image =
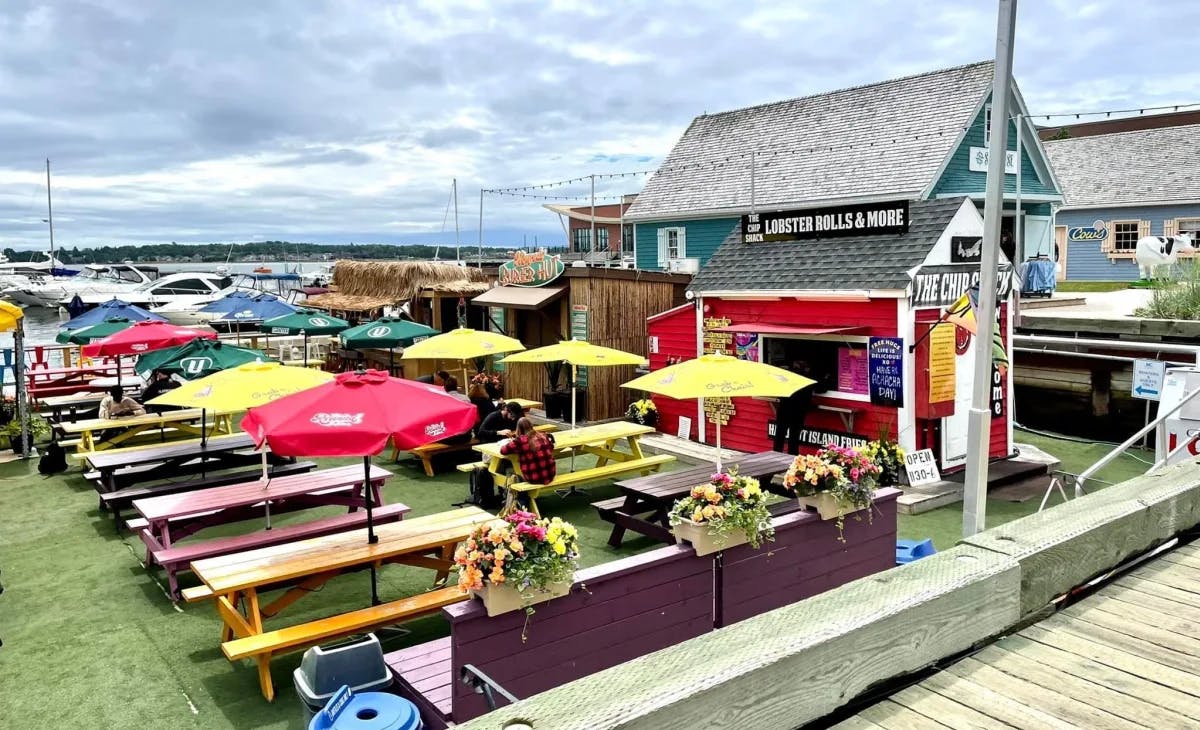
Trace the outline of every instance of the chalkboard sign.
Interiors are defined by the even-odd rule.
[[[898,408],[903,406],[903,359],[905,350],[903,340],[899,338],[873,337],[869,339],[868,353],[869,392],[871,404]]]

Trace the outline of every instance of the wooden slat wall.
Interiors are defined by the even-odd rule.
[[[760,550],[740,546],[724,552],[719,583],[721,612],[716,626],[725,626],[810,597],[866,576],[889,569],[895,565],[897,528],[896,505],[899,490],[890,489],[879,492],[869,522],[866,511],[847,516],[844,522],[845,543],[839,542],[835,521],[822,521],[816,513],[804,512],[785,515],[775,520],[776,540]]]
[[[526,697],[712,630],[713,581],[711,559],[697,559],[689,547],[673,546],[580,572],[571,595],[538,605],[526,628],[526,614],[520,611],[490,618],[477,600],[447,608],[452,626],[452,676],[457,677],[463,665],[471,663],[518,697]],[[456,681],[453,700],[453,721],[461,722],[488,712],[482,697]]]

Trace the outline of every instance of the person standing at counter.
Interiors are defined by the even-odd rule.
[[[772,450],[783,453],[785,438],[787,442],[787,454],[798,455],[800,435],[807,417],[813,406],[812,399],[814,394],[825,390],[819,379],[814,377],[807,362],[803,361],[795,361],[789,369],[793,372],[816,381],[779,400],[776,407],[776,425]]]

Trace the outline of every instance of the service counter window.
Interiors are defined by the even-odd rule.
[[[764,346],[761,351],[763,362],[787,369],[796,364],[806,364],[813,379],[818,381],[818,393],[823,396],[854,401],[869,402],[869,386],[867,349],[868,337],[832,335],[802,337],[773,336],[764,338]]]

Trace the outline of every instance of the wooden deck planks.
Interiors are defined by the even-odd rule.
[[[1083,727],[1098,730],[1200,727],[1200,546],[1184,546],[1122,576],[1092,596],[984,649],[860,712],[835,727],[849,730],[882,728],[900,730],[945,726],[957,728],[1010,728]]]

